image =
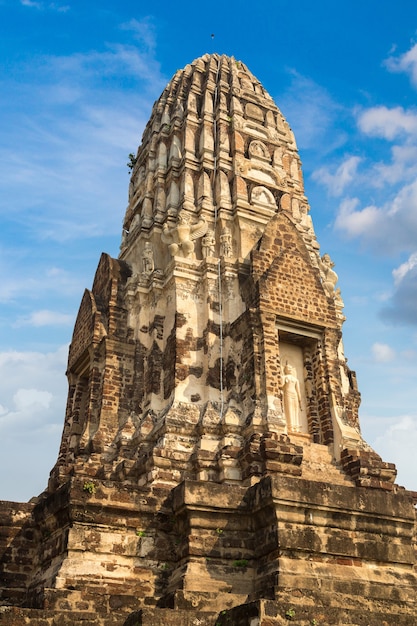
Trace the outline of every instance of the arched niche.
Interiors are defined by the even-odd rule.
[[[275,199],[272,193],[269,189],[264,186],[257,186],[252,189],[251,196],[251,204],[255,204],[264,206],[276,209],[277,207]]]
[[[324,443],[332,429],[327,410],[323,407],[325,406],[324,397],[328,395],[328,391],[324,381],[324,356],[322,350],[323,330],[315,326],[302,325],[298,326],[283,320],[277,320],[278,345],[279,355],[278,361],[280,372],[280,381],[283,409],[288,431],[310,436],[313,441],[319,443]],[[298,415],[289,415],[285,400],[284,378],[288,364],[293,368],[292,374],[297,380],[300,396],[300,403],[298,407]]]
[[[259,159],[263,161],[270,161],[270,156],[268,150],[266,146],[262,141],[258,140],[254,140],[249,144],[248,151],[249,157],[255,159]]]

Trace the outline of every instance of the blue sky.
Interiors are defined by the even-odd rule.
[[[302,159],[306,190],[321,251],[331,253],[345,305],[344,344],[350,367],[356,371],[362,398],[360,417],[364,437],[386,461],[397,463],[399,483],[417,491],[417,104],[417,2],[402,0],[399,6],[385,0],[265,1],[252,8],[234,0],[219,5],[185,2],[80,1],[0,0],[0,213],[0,499],[23,501],[43,491],[56,458],[63,424],[67,387],[65,372],[68,346],[83,289],[90,288],[101,251],[118,256],[122,221],[126,207],[129,176],[126,165],[129,152],[135,152],[153,103],[175,71],[208,51],[229,54],[246,63],[278,104],[294,131]]]

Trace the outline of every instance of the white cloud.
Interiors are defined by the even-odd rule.
[[[343,161],[332,175],[328,167],[323,167],[317,170],[313,174],[313,179],[321,183],[328,188],[331,195],[338,196],[342,194],[345,189],[357,176],[357,170],[358,166],[361,161],[361,157],[351,156]]]
[[[49,392],[36,389],[31,389],[21,388],[14,394],[13,398],[15,410],[19,413],[28,411],[35,412],[43,411],[48,409],[54,396]]]
[[[57,338],[67,335],[56,326],[71,323],[69,311],[80,302],[83,290],[95,268],[101,249],[95,254],[95,246],[107,246],[114,238],[116,254],[128,187],[127,155],[136,149],[153,103],[166,82],[153,55],[151,26],[137,24],[124,31],[124,42],[117,41],[88,52],[77,50],[78,38],[72,48],[75,52],[66,56],[21,55],[13,59],[12,71],[4,72],[0,78],[0,89],[9,96],[0,100],[0,216],[2,221],[0,252],[0,299],[3,303],[0,321],[0,331],[5,331],[3,345],[27,342],[39,349],[31,352],[14,350],[0,352],[0,499],[25,500],[41,491],[56,460],[64,421],[67,392],[66,372],[68,347],[47,351],[38,346],[53,346]],[[64,10],[65,6],[45,1],[28,6],[26,10]],[[13,332],[12,323],[18,319],[19,332]],[[31,337],[26,328],[38,328]],[[114,25],[119,37],[121,31]]]
[[[125,165],[129,152],[135,151],[153,103],[165,81],[161,76],[159,66],[148,49],[149,37],[144,52],[132,44],[109,43],[104,50],[62,56],[33,58],[30,65],[20,64],[10,77],[4,76],[0,81],[2,91],[9,94],[8,102],[0,103],[2,144],[0,148],[0,213],[6,215],[8,221],[21,222],[23,229],[29,224],[35,237],[63,242],[119,233],[124,207],[119,201],[127,195],[128,171]],[[9,101],[18,103],[31,101],[30,115],[23,106],[8,106]],[[16,128],[26,141],[16,142]],[[13,197],[13,212],[10,212],[10,197]],[[147,35],[145,27],[141,36]],[[110,89],[109,82],[115,83]]]
[[[21,0],[21,4],[28,7],[40,9],[44,6],[43,5],[41,2],[37,2],[32,0]]]
[[[413,252],[407,260],[397,268],[393,270],[395,289],[393,294],[387,306],[382,309],[381,314],[382,318],[396,324],[404,324],[417,325],[417,252]]]
[[[279,104],[283,114],[294,131],[297,143],[302,149],[314,149],[319,144],[326,147],[329,152],[337,146],[343,144],[346,139],[345,133],[336,131],[335,125],[341,116],[342,107],[334,101],[329,93],[321,86],[309,78],[301,75],[297,71],[292,71],[292,82],[290,88],[276,100]]]
[[[396,355],[395,351],[389,345],[382,343],[374,343],[371,348],[374,360],[380,363],[384,363],[389,362],[394,360]]]
[[[417,87],[417,44],[414,44],[407,52],[397,57],[392,56],[388,58],[385,62],[386,67],[392,72],[401,73],[405,73],[409,75],[412,83]]]
[[[64,13],[68,12],[70,9],[70,5],[60,5],[56,3],[52,2],[53,3],[49,3],[48,7],[53,10]]]
[[[387,163],[379,162],[372,167],[369,177],[372,184],[377,187],[383,187],[389,185],[394,185],[398,183],[404,183],[412,180],[417,177],[417,145],[411,143],[407,143],[402,145],[395,145],[391,147],[391,162]]]
[[[377,438],[371,444],[377,452],[387,462],[392,462],[396,464],[398,472],[397,483],[411,489],[416,489],[416,459],[417,439],[417,415],[406,415],[396,418],[392,418],[388,427],[384,428]]]
[[[390,218],[391,228],[398,227],[398,230],[402,230],[404,238],[405,248],[409,248],[410,244],[413,248],[415,246],[417,231],[417,179],[411,183],[402,187],[396,195],[390,204],[388,204],[386,214]]]
[[[71,326],[74,322],[74,316],[69,314],[65,314],[54,311],[46,310],[33,311],[29,316],[20,318],[15,322],[14,327],[29,326],[37,327],[44,326]]]
[[[37,260],[17,259],[10,258],[3,260],[7,249],[0,253],[0,266],[2,277],[0,284],[0,302],[7,303],[24,298],[26,307],[29,300],[35,300],[53,294],[59,294],[60,298],[82,293],[84,286],[82,277],[60,268],[45,268],[38,265]],[[8,250],[12,254],[13,248]],[[24,266],[21,270],[21,262]]]
[[[13,396],[13,390],[22,387],[21,382],[25,381],[26,386],[30,380],[32,388],[43,388],[50,389],[56,387],[62,390],[63,386],[66,386],[64,373],[66,366],[68,350],[68,346],[64,345],[54,352],[47,353],[37,352],[28,352],[12,350],[8,351],[0,352],[0,395],[3,403],[7,397],[10,400]],[[43,382],[50,379],[51,383],[44,385]],[[57,385],[57,376],[61,379],[59,385]]]
[[[60,5],[56,3],[52,2],[48,3],[40,2],[33,0],[20,0],[21,5],[28,7],[33,8],[40,10],[48,9],[60,12],[66,12],[70,9],[69,5]]]
[[[139,21],[133,18],[128,22],[121,25],[121,30],[130,31],[135,34],[135,39],[143,43],[148,50],[152,50],[156,47],[155,30],[151,17],[146,17]]]
[[[341,204],[336,220],[336,227],[344,231],[351,237],[360,237],[363,243],[378,249],[379,253],[384,254],[411,252],[415,249],[417,238],[417,110],[412,108],[377,106],[361,112],[357,120],[359,129],[367,136],[381,138],[392,143],[388,158],[384,161],[380,156],[378,161],[370,164],[362,177],[363,191],[366,184],[369,189],[379,189],[379,200],[361,208],[359,201],[354,207],[350,200]],[[411,67],[411,61],[415,62],[417,48],[414,46],[409,56],[404,55],[396,60],[390,59],[389,68],[398,71]]]
[[[392,273],[394,278],[394,282],[397,287],[417,265],[417,251],[416,253],[411,254],[407,261],[401,264],[398,268],[394,269]]]
[[[358,125],[361,131],[366,134],[371,136],[380,137],[391,141],[400,135],[417,135],[417,111],[406,111],[400,106],[392,108],[388,108],[385,106],[378,106],[366,110],[361,113],[358,118]]]
[[[350,238],[358,237],[365,243],[378,250],[379,254],[384,254],[388,255],[401,252],[410,252],[415,249],[417,238],[417,178],[410,183],[399,188],[393,198],[386,201],[382,207],[370,205],[360,209],[360,198],[347,198],[341,202],[335,221],[335,228],[344,232]]]
[[[374,206],[369,206],[362,209],[357,209],[360,202],[358,198],[346,198],[340,205],[335,222],[335,228],[346,232],[349,237],[356,237],[371,232],[376,227],[381,214],[381,210]]]
[[[165,79],[161,80],[159,65],[147,50],[141,51],[136,45],[116,43],[109,43],[105,50],[99,51],[94,50],[86,53],[76,53],[66,56],[51,56],[40,59],[40,69],[44,75],[38,78],[47,77],[54,78],[58,85],[67,85],[78,86],[83,85],[85,89],[102,84],[103,77],[117,76],[122,77],[131,76],[138,80],[148,81],[152,85],[157,84],[158,88],[165,85]],[[41,88],[38,81],[37,91]],[[116,88],[113,98],[118,93]],[[146,45],[149,38],[146,34]]]
[[[46,484],[49,472],[52,468],[57,458],[60,436],[64,422],[67,385],[65,374],[68,350],[68,346],[62,346],[57,351],[48,353],[8,351],[0,353],[0,396],[2,404],[0,412],[0,499],[26,500],[40,492]]]

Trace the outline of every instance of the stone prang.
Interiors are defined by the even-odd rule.
[[[85,626],[279,626],[291,621],[300,625],[410,626],[416,622],[416,494],[395,484],[395,466],[382,460],[361,436],[358,412],[360,400],[355,374],[347,365],[342,343],[343,303],[330,255],[320,254],[303,185],[300,160],[293,133],[269,94],[241,61],[215,54],[203,56],[176,73],[156,103],[134,159],[119,259],[102,254],[91,290],[84,291],[67,360],[69,389],[61,446],[46,491],[29,503],[0,503],[0,622],[6,626],[69,626],[80,622]]]

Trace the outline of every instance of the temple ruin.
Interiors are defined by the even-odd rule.
[[[176,73],[154,106],[133,165],[119,259],[102,254],[92,287],[83,294],[70,348],[67,373],[69,388],[61,446],[46,491],[28,503],[0,503],[0,623],[6,626],[67,626],[80,623],[86,626],[276,626],[291,623],[306,626],[409,626],[416,623],[416,494],[397,485],[395,465],[383,461],[361,436],[358,411],[360,400],[355,374],[347,365],[342,342],[343,302],[332,260],[320,252],[304,190],[300,160],[293,133],[269,94],[242,61],[208,53]]]

